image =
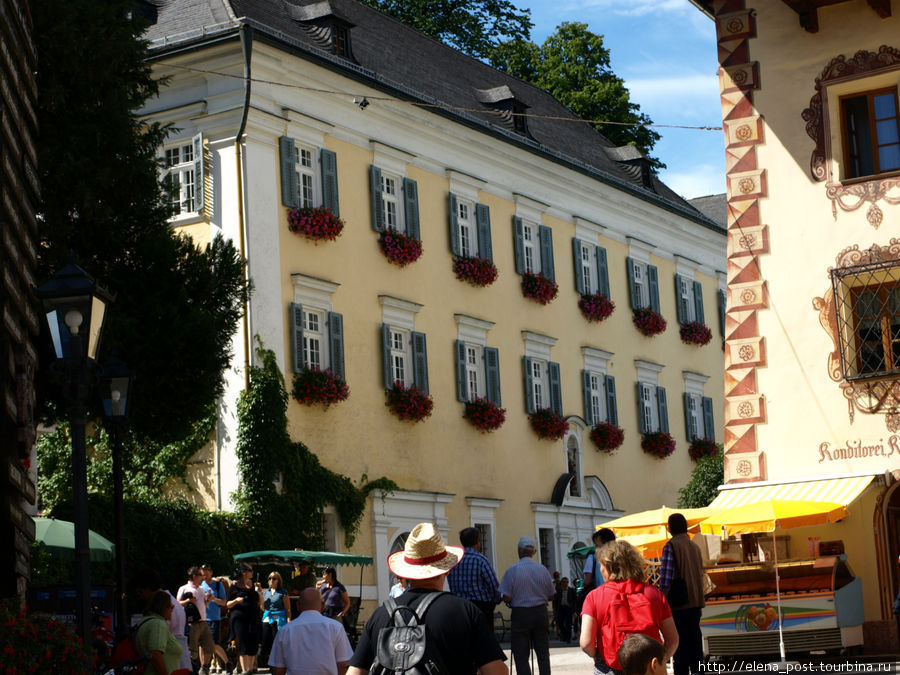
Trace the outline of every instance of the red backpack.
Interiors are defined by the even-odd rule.
[[[141,661],[141,655],[137,654],[134,641],[138,628],[149,619],[145,618],[130,630],[127,636],[117,643],[109,660],[109,664],[116,673],[132,673],[135,675],[139,675],[143,673],[148,665],[148,661]]]
[[[642,633],[659,641],[659,628],[655,620],[650,600],[644,593],[646,584],[629,580],[621,582],[608,582],[599,587],[596,592],[600,594],[597,603],[597,612],[599,623],[600,650],[604,661],[610,667],[618,670],[622,669],[618,659],[618,650],[627,636],[634,633]]]

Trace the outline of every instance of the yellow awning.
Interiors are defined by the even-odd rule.
[[[813,480],[777,484],[757,485],[750,485],[722,490],[715,500],[710,504],[710,508],[729,508],[771,500],[783,500],[829,502],[846,506],[853,502],[868,486],[876,476],[873,475]]]

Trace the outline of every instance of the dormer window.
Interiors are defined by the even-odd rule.
[[[488,108],[496,113],[495,123],[509,130],[525,136],[530,136],[528,128],[526,112],[529,106],[517,99],[510,87],[504,85],[488,89],[476,89],[475,94],[478,101]]]
[[[285,3],[292,19],[298,22],[318,48],[344,58],[353,60],[350,42],[350,29],[354,26],[351,22],[336,13],[330,2],[324,1],[302,6]]]
[[[349,43],[349,31],[345,25],[334,25],[332,28],[332,45],[334,53],[345,58],[350,58]]]
[[[649,189],[654,190],[652,178],[652,162],[636,148],[630,145],[613,148],[604,148],[606,153],[626,175],[630,181]]]

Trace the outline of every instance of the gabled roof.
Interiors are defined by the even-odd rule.
[[[401,98],[443,104],[435,112],[479,128],[644,198],[712,229],[721,229],[652,175],[648,184],[631,168],[614,160],[614,144],[579,118],[547,92],[493,68],[411,28],[393,18],[354,0],[163,0],[156,23],[147,30],[152,56],[162,56],[172,50],[201,45],[238,26],[238,17],[252,25],[257,39],[267,40]],[[350,36],[353,60],[345,59],[320,49],[298,19],[310,13],[320,17],[325,10],[353,26]],[[483,99],[514,91],[515,101],[527,109],[527,135],[516,132],[497,118],[496,109]]]
[[[689,200],[689,203],[710,219],[719,224],[723,230],[727,228],[727,193],[711,195],[696,198]]]

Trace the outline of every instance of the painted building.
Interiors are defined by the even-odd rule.
[[[180,188],[173,225],[203,243],[219,232],[241,244],[254,288],[245,329],[237,342],[216,440],[197,475],[210,507],[226,508],[237,483],[235,402],[243,386],[253,335],[276,353],[290,389],[294,373],[326,368],[344,376],[350,397],[332,406],[289,404],[289,431],[329,467],[353,478],[388,476],[402,489],[373,499],[353,551],[375,555],[374,574],[365,578],[364,598],[385,597],[389,582],[385,559],[418,521],[432,520],[450,541],[473,523],[483,530],[486,551],[500,572],[516,560],[515,542],[526,533],[539,540],[541,561],[568,574],[567,550],[587,541],[596,524],[628,511],[675,502],[692,469],[688,436],[721,440],[725,231],[659,182],[645,159],[631,147],[617,148],[550,96],[351,0],[312,3],[205,0],[176,0],[160,6],[148,36],[155,72],[169,81],[143,111],[147,119],[172,124],[175,129],[162,153]],[[397,382],[432,396],[434,412],[421,422],[402,421],[386,405],[386,392]],[[463,417],[467,402],[483,398],[507,411],[503,427],[483,434]],[[615,453],[599,452],[590,439],[591,427],[608,421],[624,429],[624,444]],[[548,409],[563,419],[563,437],[541,441],[529,424],[528,413]],[[641,451],[641,430],[669,432],[677,443],[673,455],[662,460]],[[669,323],[663,334],[645,338],[632,323],[632,308],[651,308]],[[581,296],[603,295],[616,305],[611,317],[589,323],[578,307]],[[682,343],[679,322],[710,326],[712,339],[704,346]],[[345,223],[337,239],[313,239],[291,230],[328,229],[333,215]],[[523,295],[528,283],[558,291],[546,305]],[[342,549],[333,515],[325,514],[328,547]],[[422,247],[420,258],[400,266],[388,257]],[[324,220],[304,219],[305,208],[327,208]],[[498,275],[491,284],[482,283],[492,264]]]
[[[900,24],[889,0],[812,1],[734,0],[693,3],[715,20],[727,163],[728,209],[728,273],[725,366],[725,485],[717,503],[736,503],[771,496],[799,499],[823,499],[850,505],[847,520],[820,530],[789,531],[791,557],[807,556],[810,535],[839,542],[863,582],[867,645],[881,638],[879,629],[895,630],[890,608],[898,587],[897,562],[900,545],[899,495],[894,479],[900,466],[900,197],[900,147],[897,94],[900,71]]]

